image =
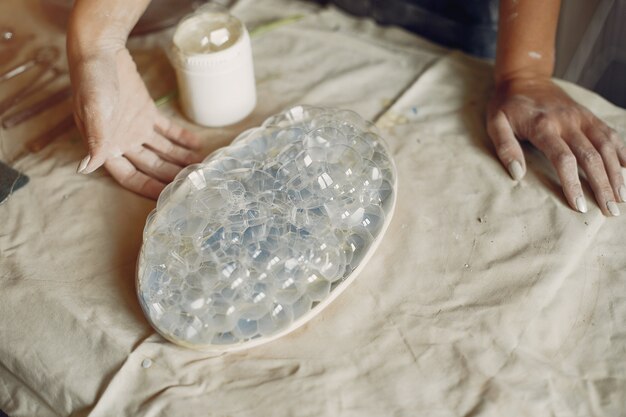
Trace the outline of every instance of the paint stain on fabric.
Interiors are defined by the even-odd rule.
[[[393,104],[393,100],[389,98],[385,98],[381,100],[381,103],[382,107],[386,108],[390,106]]]
[[[379,119],[376,123],[377,127],[385,129],[386,128],[391,128],[398,125],[407,124],[410,120],[404,115],[391,112],[388,112]]]

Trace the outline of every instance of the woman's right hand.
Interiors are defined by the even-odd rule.
[[[74,98],[74,114],[76,123],[88,147],[88,155],[79,163],[78,172],[88,174],[102,166],[124,187],[144,196],[156,199],[161,191],[184,166],[202,160],[198,152],[200,141],[195,135],[179,126],[158,111],[147,89],[125,44],[129,33],[149,4],[151,0],[106,0],[76,0],[68,23],[67,42],[67,53]]]
[[[79,129],[88,146],[88,154],[80,163],[78,171],[87,175],[103,165],[122,186],[144,196],[156,199],[162,190],[184,166],[201,160],[201,156],[196,152],[200,146],[200,141],[195,135],[177,125],[158,111],[145,86],[127,49],[122,46],[91,54],[88,58],[70,57],[72,86],[74,90],[74,116]]]

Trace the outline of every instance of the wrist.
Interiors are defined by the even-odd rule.
[[[92,56],[96,56],[108,52],[113,52],[124,48],[130,32],[149,3],[149,0],[133,0],[130,7],[121,0],[109,0],[105,2],[98,0],[76,0],[69,19],[67,29],[67,47],[69,59],[87,59]]]
[[[503,88],[509,85],[517,83],[539,83],[551,80],[553,71],[527,69],[518,70],[503,72],[498,72],[496,69],[495,76],[495,84],[497,89]]]
[[[126,43],[126,37],[123,33],[107,33],[104,31],[93,30],[95,31],[85,30],[79,25],[74,24],[70,21],[68,26],[66,43],[68,62],[72,65],[91,60],[103,55],[112,54],[119,50],[124,48]]]
[[[494,71],[494,77],[496,86],[515,80],[546,80],[551,78],[554,70],[554,50],[551,48],[546,48],[540,52],[536,52],[522,53],[521,50],[530,49],[528,48],[499,48],[498,54]]]

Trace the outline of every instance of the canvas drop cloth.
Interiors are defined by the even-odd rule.
[[[171,345],[156,334],[143,317],[135,295],[135,266],[145,218],[155,203],[124,190],[102,171],[85,177],[74,172],[86,151],[74,131],[41,152],[16,159],[13,166],[29,175],[32,181],[0,207],[0,405],[11,417],[103,416],[426,416],[433,417],[542,416],[626,416],[626,216],[608,219],[600,213],[588,188],[589,213],[582,215],[568,208],[550,164],[536,151],[526,147],[529,174],[519,183],[512,181],[494,155],[483,125],[485,104],[491,89],[491,65],[435,46],[409,34],[344,15],[336,9],[283,0],[241,0],[232,10],[252,27],[280,18],[303,13],[304,19],[252,39],[260,102],[251,118],[228,129],[196,129],[206,140],[207,151],[230,141],[240,131],[291,105],[300,103],[353,109],[368,119],[383,115],[378,122],[393,152],[399,171],[398,205],[386,237],[363,273],[328,309],[294,333],[269,344],[240,353],[212,356]],[[8,0],[0,3],[0,20],[37,34],[36,43],[64,45],[62,33],[46,21],[36,0]],[[154,96],[174,86],[173,72],[157,47],[167,33],[133,40],[130,45]],[[626,113],[589,92],[566,83],[563,88],[626,136]],[[19,129],[2,131],[2,161],[15,159],[24,140],[54,122],[52,112]],[[167,105],[163,111],[177,116],[177,106]]]

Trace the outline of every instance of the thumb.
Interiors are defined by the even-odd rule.
[[[102,166],[103,166],[107,159],[106,154],[101,147],[95,150],[90,149],[88,155],[83,158],[79,164],[77,169],[77,173],[85,174],[89,174],[93,172]]]
[[[526,174],[526,167],[523,152],[519,142],[516,137],[506,116],[502,111],[499,111],[487,119],[487,131],[494,145],[498,157],[509,173],[514,180],[519,181]]]
[[[88,174],[93,172],[102,166],[103,166],[107,159],[107,152],[105,142],[100,138],[92,136],[90,137],[86,131],[85,124],[75,111],[74,115],[74,119],[80,133],[86,140],[89,150],[87,155],[82,159],[77,168],[77,173]]]

